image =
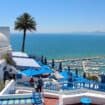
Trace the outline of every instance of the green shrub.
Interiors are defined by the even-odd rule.
[[[6,54],[2,57],[6,60],[7,64],[14,65],[15,67],[16,64],[13,60],[11,56],[8,54]]]
[[[98,81],[98,77],[93,75],[94,76],[88,76],[87,79],[95,81]]]
[[[0,91],[2,91],[2,90],[5,86],[3,82],[4,81],[0,81]]]

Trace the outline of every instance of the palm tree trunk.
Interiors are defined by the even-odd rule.
[[[25,44],[26,34],[26,29],[24,29],[23,34],[23,38],[22,47],[21,51],[24,52],[25,48]]]

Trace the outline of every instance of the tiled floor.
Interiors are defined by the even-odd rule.
[[[58,101],[58,99],[56,98],[46,98],[44,99],[45,105],[57,105]]]
[[[79,103],[77,104],[66,104],[69,105],[84,105]],[[97,105],[95,104],[91,104],[92,105]],[[90,104],[89,104],[89,105],[90,105]]]
[[[58,99],[54,98],[45,98],[44,101],[45,101],[45,105],[57,105],[58,101]],[[78,103],[76,104],[67,104],[70,105],[84,105],[79,103]],[[90,104],[93,105],[97,105],[95,104]]]

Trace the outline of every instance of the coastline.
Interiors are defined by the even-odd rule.
[[[26,41],[25,52],[29,54],[34,56],[39,57],[43,56],[47,58],[48,62],[51,63],[51,60],[54,59],[55,59],[55,62],[60,63],[58,62],[63,62],[63,66],[64,68],[70,65],[72,69],[79,68],[77,69],[82,69],[81,62],[84,60],[89,60],[90,62],[94,62],[93,61],[96,60],[95,62],[98,62],[98,66],[100,67],[100,71],[105,71],[105,69],[104,65],[100,65],[101,62],[105,64],[105,51],[104,47],[105,43],[105,37],[104,35],[100,35],[100,33],[94,33],[87,35],[89,34],[84,33],[84,35],[78,34],[79,33],[74,34],[70,33],[72,34],[49,34],[51,33],[43,34],[34,33],[32,34],[27,34]],[[10,38],[11,38],[11,43],[13,50],[18,51],[22,50],[21,49],[22,39],[22,35],[18,34],[12,34]],[[96,64],[95,66],[97,66]]]
[[[54,68],[58,69],[56,67],[58,66],[61,61],[62,63],[63,68],[65,71],[68,67],[68,65],[71,69],[72,70],[76,71],[74,70],[78,69],[79,74],[82,75],[84,71],[83,62],[85,62],[87,66],[88,67],[85,67],[89,69],[87,71],[91,72],[92,74],[92,72],[96,73],[97,71],[98,74],[103,73],[105,73],[105,56],[95,56],[93,57],[88,57],[76,58],[72,59],[74,58],[66,59],[56,59],[54,60],[55,64],[56,65],[58,65]],[[52,62],[52,60],[48,60],[48,63],[51,64]]]
[[[87,57],[75,58],[71,58],[65,59],[67,58],[61,59],[55,59],[56,64],[57,63],[62,62],[67,62],[72,61],[70,62],[77,61],[89,60],[98,59],[104,59],[105,57],[105,56],[97,56],[93,57]],[[49,63],[51,63],[51,60],[48,60]]]

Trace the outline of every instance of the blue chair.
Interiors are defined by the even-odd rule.
[[[80,101],[82,104],[83,105],[89,105],[93,102],[92,101],[89,97],[82,97],[80,100]]]

